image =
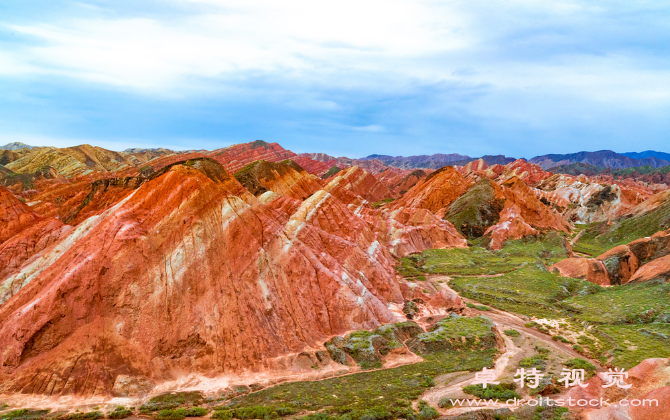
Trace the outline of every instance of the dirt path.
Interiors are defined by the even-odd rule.
[[[598,361],[586,357],[573,349],[572,346],[552,339],[551,336],[542,333],[533,328],[524,326],[527,322],[518,316],[511,313],[490,307],[490,311],[480,311],[473,309],[474,312],[491,318],[498,327],[503,331],[506,329],[515,329],[524,333],[540,341],[559,352],[574,358],[580,358],[588,360],[591,363],[600,371],[605,371],[599,365]],[[458,293],[449,287],[448,282],[452,279],[448,276],[430,276],[428,279],[432,281],[444,281],[439,285],[443,288],[457,294]],[[477,305],[482,305],[482,303],[463,297],[461,297],[464,302],[471,303]]]
[[[558,353],[571,358],[579,358],[586,359],[595,366],[599,371],[603,371],[598,362],[583,356],[567,344],[555,341],[551,337],[536,330],[525,326],[526,321],[516,315],[493,308],[488,311],[481,311],[470,308],[473,313],[480,314],[492,319],[504,342],[501,355],[496,359],[494,367],[497,381],[505,375],[509,376],[510,361],[525,351],[510,338],[502,332],[507,329],[514,329],[529,336]],[[457,372],[446,375],[448,382],[445,386],[436,386],[427,391],[421,398],[426,401],[434,407],[438,407],[439,400],[444,397],[459,398],[467,397],[462,391],[463,387],[472,384],[475,379],[475,372]],[[448,410],[438,409],[442,415],[457,415],[485,408],[492,409],[497,408],[510,407],[502,403],[479,407],[455,407]],[[448,286],[450,276],[429,276],[428,280],[436,282],[442,281],[439,286],[452,292],[457,293]],[[473,300],[461,297],[464,302],[481,305],[481,303]]]

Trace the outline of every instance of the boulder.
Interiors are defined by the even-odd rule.
[[[627,283],[633,274],[639,267],[639,260],[627,245],[621,245],[616,247],[615,247],[597,257],[596,260],[601,261],[604,265],[607,271],[610,282],[613,285],[623,284]]]
[[[635,272],[628,282],[632,283],[636,283],[659,279],[666,281],[670,280],[670,255],[668,255],[654,260],[644,265]]]
[[[605,286],[610,285],[610,282],[607,271],[603,263],[597,260],[585,258],[568,258],[556,263],[551,267],[551,271],[556,270],[564,277],[583,279],[598,285]]]

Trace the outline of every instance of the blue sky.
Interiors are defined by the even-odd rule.
[[[0,144],[13,141],[60,146],[88,143],[118,150],[128,147],[214,148],[259,139],[276,142],[299,153],[313,151],[356,157],[375,153],[397,155],[456,153],[471,155],[498,154],[520,157],[591,150],[640,151],[650,149],[670,151],[670,5],[668,1],[398,0],[341,0],[336,2],[247,0],[138,0],[94,1],[30,0],[16,2],[0,1]]]

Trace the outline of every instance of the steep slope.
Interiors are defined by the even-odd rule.
[[[17,285],[11,282],[6,284],[3,280],[34,255],[45,249],[69,230],[60,222],[51,218],[44,218],[32,211],[29,207],[22,203],[10,192],[0,186],[0,305],[6,301],[8,297],[12,295]]]
[[[421,208],[429,210],[436,215],[440,210],[447,211],[445,210],[473,184],[464,178],[458,170],[451,166],[446,166],[432,173],[418,183],[399,199],[392,204],[393,209],[407,208],[410,209],[417,209]]]
[[[256,161],[246,166],[234,174],[235,178],[250,192],[256,196],[260,195],[267,191],[272,191],[280,195],[303,200],[309,197],[321,188],[320,181],[291,160],[287,160],[279,162]]]
[[[131,155],[119,152],[115,152],[85,144],[80,146],[59,149],[53,147],[35,148],[20,158],[10,163],[7,167],[17,173],[35,173],[47,166],[55,169],[58,174],[66,176],[71,176],[88,173],[93,171],[104,172],[110,172],[137,165],[141,163],[138,159]]]
[[[444,218],[450,221],[463,235],[471,238],[483,236],[488,229],[499,222],[502,209],[506,200],[501,188],[488,178],[483,178],[471,187],[450,206]]]
[[[418,169],[413,171],[392,167],[390,167],[376,175],[377,179],[382,183],[395,192],[402,195],[433,171],[429,169],[425,170]]]
[[[90,218],[62,241],[69,246],[55,245],[59,253],[23,268],[23,274],[32,278],[0,308],[1,391],[59,395],[109,393],[119,377],[158,382],[176,378],[185,373],[213,376],[273,367],[277,357],[320,346],[328,337],[351,330],[372,328],[395,319],[387,307],[388,302],[402,303],[390,257],[364,222],[334,196],[322,190],[310,196],[284,224],[276,211],[260,203],[217,163],[205,159],[188,165],[173,165],[162,174],[146,182],[107,211]]]
[[[387,169],[388,165],[376,159],[354,159],[346,157],[335,157],[322,153],[301,153],[299,157],[307,157],[311,159],[325,163],[330,168],[337,166],[342,169],[348,168],[356,166],[372,174],[376,174]]]
[[[536,192],[518,177],[513,177],[500,185],[505,200],[504,205],[500,213],[500,219],[498,223],[488,228],[484,234],[489,240],[489,248],[494,249],[501,249],[505,240],[519,239],[526,236],[554,230],[568,232],[571,225],[554,209],[549,206],[538,197]]]
[[[6,165],[20,158],[19,154],[11,150],[0,150],[0,165]]]
[[[327,163],[315,160],[303,155],[300,155],[291,159],[295,162],[307,171],[307,172],[320,177],[326,173],[331,167]]]
[[[553,175],[551,172],[545,171],[537,165],[528,162],[523,159],[518,159],[504,166],[503,172],[499,175],[498,180],[502,182],[515,177],[523,180],[530,185],[534,184]]]
[[[293,158],[297,155],[289,150],[284,149],[277,143],[269,143],[262,140],[257,140],[253,142],[233,145],[226,148],[215,150],[209,153],[209,156],[219,162],[228,172],[233,173],[237,172],[245,166],[255,161],[262,160],[270,162],[275,162]]]
[[[339,172],[329,181],[329,185],[336,185],[361,197],[370,202],[376,202],[384,199],[397,197],[397,194],[390,190],[384,185],[377,180],[374,176],[361,168],[354,166]]]
[[[624,214],[610,221],[593,224],[587,228],[576,243],[587,250],[591,250],[597,254],[616,245],[625,244],[639,238],[648,237],[659,231],[670,228],[670,189],[656,194],[650,198],[637,205]]]
[[[0,220],[0,245],[8,239],[15,235],[22,230],[38,221],[40,218],[38,215],[31,211],[29,207],[18,200],[11,192],[4,188],[0,187]]]
[[[667,409],[667,405],[670,404],[670,387],[666,385],[670,379],[669,359],[659,358],[646,359],[626,372],[627,376],[623,382],[632,386],[626,389],[615,386],[604,386],[610,382],[601,371],[585,383],[586,387],[576,386],[571,388],[565,396],[564,401],[570,398],[574,401],[581,400],[589,400],[589,405],[586,409],[575,405],[570,409],[579,417],[588,420],[607,420],[611,419],[622,420],[665,420],[670,418],[670,413]]]
[[[652,192],[648,189],[640,186],[632,187],[612,181],[608,182],[600,182],[583,176],[579,177],[574,177],[561,174],[557,174],[547,178],[536,184],[535,187],[545,192],[544,197],[562,209],[562,214],[569,220],[580,223],[592,223],[610,220],[622,215],[651,196]]]

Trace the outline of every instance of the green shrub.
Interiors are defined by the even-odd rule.
[[[0,416],[4,420],[4,419],[21,420],[39,420],[44,419],[47,414],[49,414],[49,409],[39,410],[29,410],[23,409],[21,410],[15,410]]]
[[[211,416],[212,419],[223,420],[228,420],[233,418],[233,412],[230,410],[216,410],[216,408],[214,412]]]
[[[93,411],[85,413],[77,412],[68,414],[66,417],[67,420],[96,420],[104,417],[101,412],[96,410],[97,411]]]
[[[421,399],[418,406],[419,411],[418,414],[418,418],[422,420],[431,420],[439,417],[439,413],[436,409],[432,407],[425,401]]]
[[[122,406],[117,406],[114,411],[113,411],[108,414],[108,418],[113,419],[123,419],[131,416],[132,415],[132,411]]]
[[[481,399],[495,399],[504,400],[516,398],[519,399],[521,398],[515,390],[515,385],[511,383],[502,383],[497,385],[489,384],[484,389],[483,384],[470,385],[463,387],[463,392],[469,394],[473,395]]]
[[[187,409],[183,408],[178,408],[172,409],[161,410],[155,418],[158,420],[182,420],[186,417],[187,413]]]
[[[440,399],[438,403],[438,407],[447,409],[452,407],[454,406],[453,401],[454,399],[450,397],[444,397]]]
[[[586,373],[593,374],[596,372],[596,367],[589,362],[583,359],[577,358],[573,358],[565,363],[564,365],[569,368],[574,369],[584,369]]]
[[[516,337],[520,336],[520,334],[517,330],[513,329],[506,329],[508,330],[504,330],[504,334],[511,337]]]

